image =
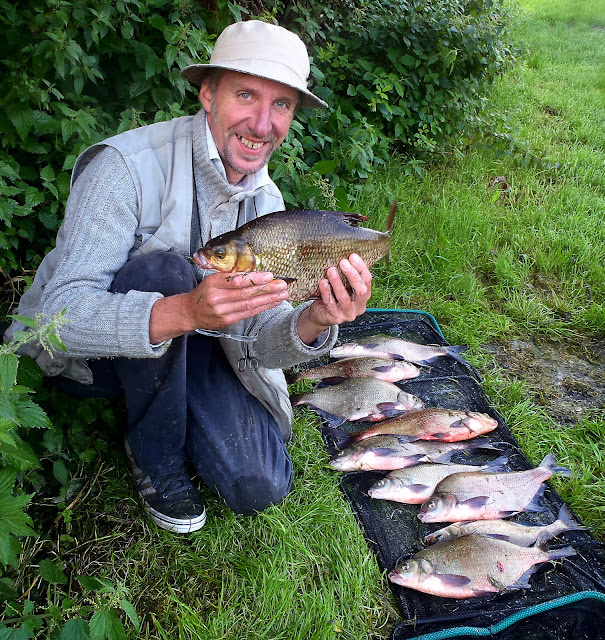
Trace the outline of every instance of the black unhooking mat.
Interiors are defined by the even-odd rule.
[[[586,531],[572,531],[550,540],[546,547],[552,549],[571,545],[578,551],[576,556],[540,565],[530,579],[531,588],[461,600],[437,597],[389,583],[402,616],[402,621],[393,631],[392,640],[432,640],[485,637],[501,640],[605,640],[605,546]],[[457,452],[451,461],[480,465],[498,455],[508,455],[507,467],[512,471],[524,470],[532,467],[500,415],[490,404],[482,388],[480,375],[472,368],[447,357],[440,357],[417,378],[397,383],[401,388],[422,398],[426,406],[486,412],[498,420],[498,428],[488,436],[501,448],[499,452]],[[391,571],[399,558],[409,558],[423,547],[422,540],[426,534],[446,525],[422,523],[417,517],[419,506],[371,499],[366,492],[385,473],[360,471],[342,474],[340,485],[365,533],[382,571]],[[448,345],[434,317],[421,311],[395,310],[370,310],[354,322],[341,327],[339,343],[379,333],[427,344]],[[543,513],[521,513],[511,519],[528,524],[549,524],[555,520],[564,500],[547,484],[542,503],[548,510]],[[342,429],[356,432],[368,424],[346,422]],[[326,445],[332,454],[336,451],[334,442],[326,436]],[[328,358],[306,365],[313,366],[326,362]]]

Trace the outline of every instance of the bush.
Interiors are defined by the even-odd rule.
[[[87,146],[119,131],[197,111],[197,98],[179,74],[179,69],[195,60],[207,60],[217,33],[232,21],[260,14],[300,33],[312,54],[314,77],[318,79],[317,91],[332,107],[325,113],[301,112],[289,137],[271,164],[289,206],[328,206],[346,208],[356,188],[360,188],[374,165],[384,163],[394,153],[409,154],[409,170],[420,170],[419,152],[432,152],[463,140],[466,130],[479,120],[487,86],[514,54],[505,37],[508,17],[497,0],[343,0],[323,2],[277,0],[229,2],[203,6],[190,0],[0,0],[0,23],[4,26],[0,54],[7,68],[0,81],[0,128],[3,132],[0,159],[0,267],[10,279],[34,269],[52,244],[60,223],[69,187],[70,171],[78,154]]]

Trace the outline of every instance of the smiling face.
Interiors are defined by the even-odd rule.
[[[299,98],[298,91],[286,85],[267,79],[231,71],[222,71],[215,84],[205,77],[200,93],[200,101],[208,116],[208,122],[218,151],[226,170],[227,180],[232,184],[237,184],[243,176],[255,173],[267,164],[273,152],[285,138],[293,118]]]

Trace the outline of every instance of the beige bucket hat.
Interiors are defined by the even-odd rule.
[[[329,105],[308,90],[307,85],[310,72],[310,65],[306,46],[297,35],[282,27],[261,21],[251,20],[232,24],[225,29],[218,38],[208,64],[193,64],[182,69],[181,76],[200,86],[204,76],[210,69],[219,68],[249,74],[276,81],[298,90],[301,94],[301,108],[323,108]]]

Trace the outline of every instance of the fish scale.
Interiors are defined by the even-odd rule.
[[[311,210],[291,210],[272,213],[256,219],[234,230],[212,239],[194,255],[194,261],[202,267],[225,272],[270,271],[277,277],[292,279],[288,286],[291,301],[302,301],[318,297],[319,280],[326,277],[326,270],[332,266],[338,267],[340,260],[356,252],[364,261],[368,267],[389,253],[391,242],[390,231],[382,232],[355,226],[366,218],[358,214],[344,212]],[[226,255],[225,259],[221,257],[223,251]]]

